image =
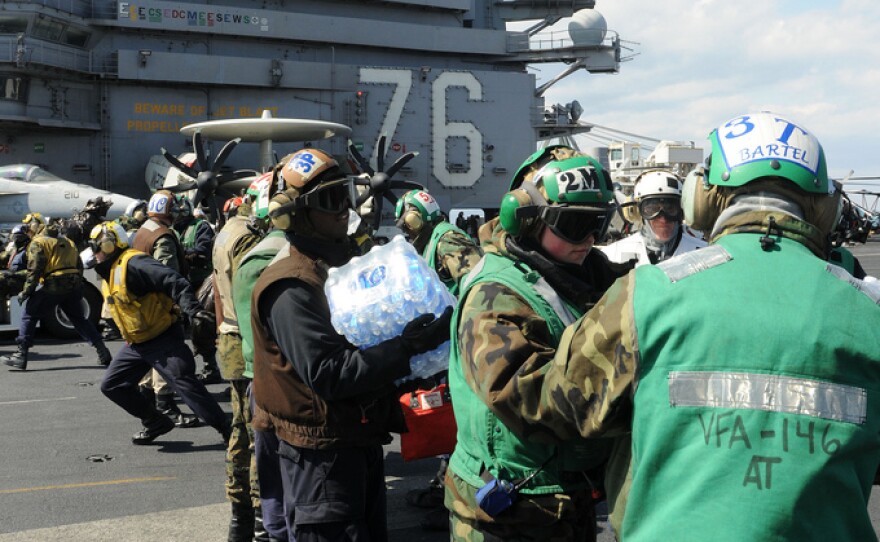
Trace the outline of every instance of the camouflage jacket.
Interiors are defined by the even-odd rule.
[[[545,367],[544,385],[539,408],[542,417],[559,419],[559,423],[554,425],[556,438],[568,438],[577,433],[585,437],[611,436],[629,431],[631,404],[638,367],[639,352],[633,313],[634,274],[630,274],[615,283],[597,305],[564,333],[555,361]],[[775,213],[775,234],[800,242],[818,255],[822,253],[822,237],[814,226],[792,217],[781,217]],[[741,214],[716,226],[712,236],[713,243],[726,234],[767,232],[770,213],[766,211],[754,211]]]
[[[82,281],[82,264],[79,258],[77,249],[72,242],[62,235],[50,236],[44,232],[38,234],[28,246],[27,251],[27,270],[23,290],[27,295],[31,295],[41,283],[45,292],[51,294],[60,294],[67,293],[79,287]]]
[[[434,261],[434,268],[440,278],[455,295],[457,291],[457,285],[466,274],[475,266],[482,256],[482,251],[472,238],[462,231],[456,228],[439,230],[435,228],[425,235],[421,235],[413,241],[413,245],[427,261]],[[434,252],[433,256],[427,253],[434,246]],[[439,234],[439,238],[435,240],[435,234]]]
[[[539,400],[544,383],[544,374],[556,351],[556,346],[546,323],[521,297],[505,286],[491,281],[475,285],[461,302],[458,336],[464,378],[477,395],[506,426],[520,436],[546,442],[553,442],[574,436],[575,432],[558,426],[558,417],[545,415]],[[582,267],[555,265],[534,250],[526,250],[504,232],[496,219],[484,225],[481,234],[485,240],[482,248],[487,252],[497,253],[515,260],[522,260],[541,273],[558,294],[581,311],[588,309],[626,268],[612,266],[600,251],[593,249]]]

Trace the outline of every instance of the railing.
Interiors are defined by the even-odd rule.
[[[560,50],[584,45],[580,39],[578,44],[573,41],[568,31],[555,30],[547,32],[543,32],[530,36],[526,32],[508,34],[508,51],[514,53]],[[607,30],[581,30],[579,34],[596,38],[590,42],[598,46],[615,47],[619,40],[618,32]],[[595,36],[589,36],[590,32],[595,32]]]
[[[51,8],[85,18],[91,17],[93,1],[88,0],[33,0],[26,3]]]
[[[49,66],[89,73],[93,73],[92,58],[91,53],[75,48],[47,42],[27,37],[22,45],[16,37],[0,36],[0,62],[7,62],[22,66],[29,64],[38,64],[44,66]]]

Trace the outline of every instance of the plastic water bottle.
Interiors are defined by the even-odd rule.
[[[403,237],[398,235],[385,245],[375,247],[363,256],[354,258],[345,266],[329,269],[325,289],[334,328],[356,346],[366,348],[400,335],[406,324],[421,314],[432,313],[439,317],[448,306],[455,304],[455,299],[440,280],[436,273]],[[448,368],[449,346],[448,341],[435,350],[411,358],[412,374],[407,379],[429,377]]]

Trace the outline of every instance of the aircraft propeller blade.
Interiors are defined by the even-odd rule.
[[[372,228],[374,231],[378,230],[381,221],[383,202],[384,198],[378,197],[374,199],[374,204],[372,220]]]
[[[379,171],[384,171],[385,144],[386,140],[386,134],[382,133],[377,142],[377,166]]]
[[[224,145],[214,161],[211,170],[218,173],[223,164],[237,144],[241,142],[241,138],[236,138],[229,141]]]
[[[364,158],[357,149],[352,141],[348,139],[348,148],[349,152],[358,164],[362,170],[372,176],[375,172],[370,165]]]
[[[198,171],[186,164],[180,161],[177,157],[173,155],[164,148],[160,148],[161,153],[165,159],[169,161],[172,165],[184,173],[192,177],[197,177]]]
[[[388,169],[386,173],[388,174],[389,178],[393,177],[401,168],[413,158],[419,154],[419,152],[411,151],[399,157]]]
[[[198,182],[191,181],[187,183],[179,183],[175,186],[166,188],[163,188],[163,190],[167,190],[174,194],[190,191],[198,188]]]
[[[207,157],[202,142],[202,136],[200,130],[196,130],[193,135],[193,151],[196,153],[197,161],[200,171],[205,171],[209,169],[207,162]]]
[[[402,189],[406,188],[408,189],[423,190],[426,188],[419,183],[413,181],[399,180],[395,180],[390,182],[390,188],[395,189]]]
[[[391,204],[396,206],[397,202],[399,198],[392,192],[390,191],[385,191],[383,195]]]

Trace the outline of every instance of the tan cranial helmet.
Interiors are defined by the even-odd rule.
[[[337,161],[324,151],[307,148],[292,154],[278,167],[273,196],[269,204],[269,215],[275,227],[286,230],[291,228],[293,224],[292,219],[298,209],[311,209],[331,213],[339,213],[352,208],[353,196],[351,192],[351,184]]]

